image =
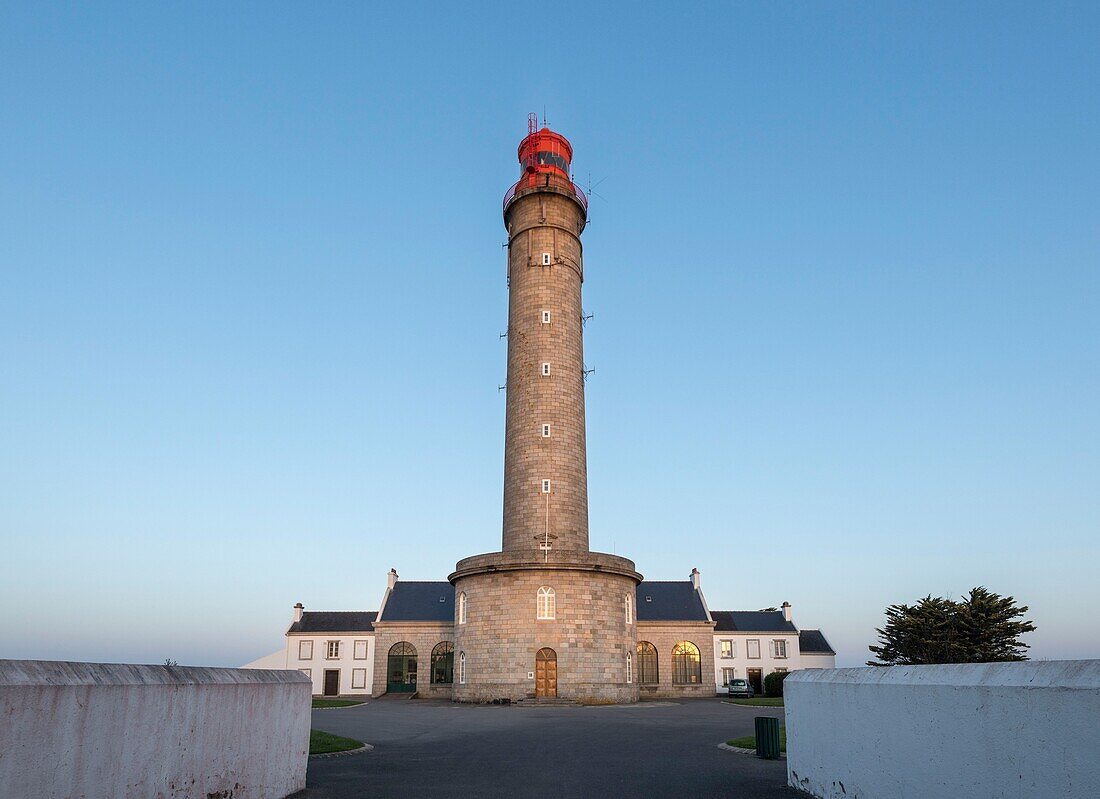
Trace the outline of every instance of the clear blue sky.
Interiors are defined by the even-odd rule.
[[[236,665],[278,648],[296,600],[313,609],[377,609],[391,565],[406,579],[444,579],[459,557],[500,548],[506,305],[499,200],[518,172],[514,151],[533,109],[573,140],[577,174],[600,182],[585,237],[587,330],[589,467],[593,548],[629,555],[649,579],[683,579],[698,565],[711,608],[752,609],[792,601],[797,624],[824,629],[845,665],[863,663],[886,604],[983,585],[1031,605],[1035,657],[1100,657],[1100,111],[1100,11],[1095,4],[575,4],[436,10],[391,4],[6,4],[0,19],[0,656]]]

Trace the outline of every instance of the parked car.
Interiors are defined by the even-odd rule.
[[[754,698],[754,693],[753,687],[746,679],[731,679],[728,684],[728,696],[734,697]]]

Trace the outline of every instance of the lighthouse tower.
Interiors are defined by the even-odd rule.
[[[587,221],[587,199],[570,178],[573,149],[566,137],[537,124],[533,114],[518,150],[520,178],[504,195],[503,215],[508,237],[508,358],[502,551],[462,559],[449,577],[456,595],[454,699],[470,701],[553,697],[594,701],[636,701],[638,694],[632,675],[635,638],[634,590],[641,578],[629,559],[589,550],[581,289],[585,273],[581,237]]]
[[[586,197],[570,181],[571,147],[566,138],[529,120],[529,134],[518,147],[522,176],[504,197],[504,220],[508,235],[509,319],[503,539],[504,552],[588,551],[588,520],[581,289],[583,278],[583,251],[580,237],[587,220]]]

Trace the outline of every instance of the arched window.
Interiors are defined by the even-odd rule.
[[[551,620],[555,619],[555,592],[553,588],[547,586],[543,586],[538,589],[537,596],[537,620]]]
[[[627,594],[624,599],[625,609],[625,620],[628,625],[633,624],[633,597],[629,594]]]
[[[409,642],[402,641],[395,644],[389,650],[387,662],[387,692],[412,692],[416,690],[417,674],[417,652],[415,646]]]
[[[626,682],[629,684],[633,682],[632,657],[629,652],[626,657]]]
[[[672,653],[673,673],[673,684],[701,684],[701,663],[699,650],[692,642],[682,641],[675,646]]]
[[[655,685],[659,683],[658,668],[658,655],[655,646],[647,641],[639,641],[636,648],[639,684],[646,685]]]
[[[454,649],[452,642],[444,641],[434,647],[431,654],[431,684],[453,684]]]
[[[467,600],[465,592],[460,592],[458,599],[458,624],[465,624],[467,619]]]
[[[466,684],[466,657],[464,652],[460,652],[459,661],[459,680],[460,684]]]

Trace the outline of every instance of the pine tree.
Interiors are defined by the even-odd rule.
[[[1019,641],[1019,635],[1037,629],[1030,621],[1019,620],[1028,610],[1028,606],[1016,607],[1014,597],[1002,597],[980,586],[971,590],[968,596],[960,602],[940,597],[927,596],[914,605],[899,604],[889,606],[885,611],[887,619],[885,627],[876,629],[880,644],[868,647],[878,659],[867,664],[877,666],[918,664],[1014,661],[1027,659],[1024,652],[1029,646]]]

